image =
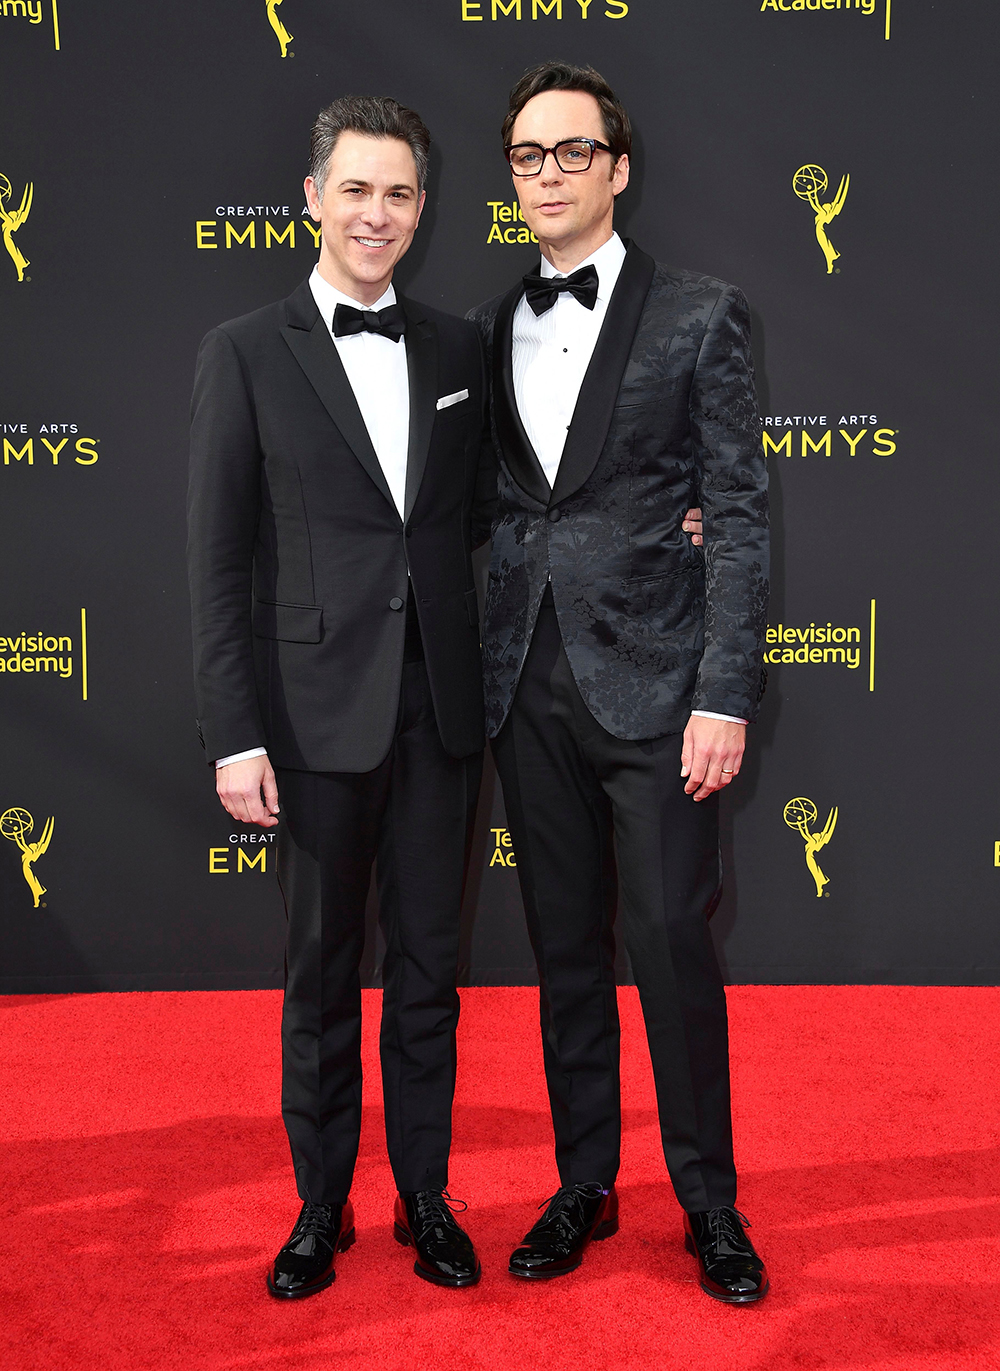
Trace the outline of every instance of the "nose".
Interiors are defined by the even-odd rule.
[[[373,199],[363,212],[361,216],[362,220],[373,228],[379,228],[384,227],[391,222],[387,208],[380,199]]]
[[[560,183],[564,179],[564,174],[556,158],[555,151],[549,150],[543,154],[543,164],[539,176],[540,183],[547,186]]]

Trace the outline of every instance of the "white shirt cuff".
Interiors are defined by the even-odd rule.
[[[215,763],[216,770],[230,764],[260,756],[266,756],[266,748],[258,747],[253,749],[219,759]]]
[[[747,720],[733,716],[702,710],[692,710],[691,716],[713,719],[740,724],[748,724]]]

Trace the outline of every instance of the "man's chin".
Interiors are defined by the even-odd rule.
[[[395,256],[374,256],[364,255],[356,258],[352,256],[350,266],[352,276],[359,281],[371,285],[377,284],[391,274],[397,260]]]
[[[352,253],[350,259],[353,270],[359,274],[376,277],[382,274],[394,264],[395,255],[387,251],[371,251],[365,252]]]
[[[549,244],[557,247],[566,242],[571,241],[576,234],[577,228],[575,224],[568,221],[565,216],[554,216],[550,217],[540,217],[536,222],[526,221],[531,232],[538,238],[539,242]]]

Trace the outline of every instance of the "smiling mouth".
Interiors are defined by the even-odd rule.
[[[378,248],[386,247],[391,240],[385,239],[379,239],[356,236],[356,241],[367,247]]]

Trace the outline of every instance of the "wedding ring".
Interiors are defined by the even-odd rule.
[[[734,774],[734,769],[727,769],[722,769],[722,774],[730,774],[728,775]]]

